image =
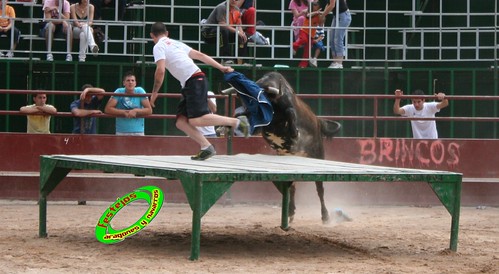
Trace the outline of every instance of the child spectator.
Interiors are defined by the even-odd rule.
[[[320,53],[326,50],[326,48],[323,43],[323,39],[325,38],[325,33],[322,25],[320,27],[316,29],[316,33],[313,39],[312,51],[314,54],[313,58],[309,61],[310,65],[314,67],[317,67],[317,58],[319,57]]]
[[[319,1],[315,1],[310,3],[311,7],[311,12],[307,14],[302,28],[300,31],[298,40],[293,43],[293,54],[295,54],[299,47],[303,45],[304,46],[302,59],[299,64],[299,68],[304,68],[308,66],[308,61],[310,54],[310,45],[313,44],[312,39],[315,35],[318,26],[323,25],[326,15],[330,13],[333,8],[333,2],[336,0],[330,0],[330,4],[328,4],[323,12],[319,9],[321,9]]]

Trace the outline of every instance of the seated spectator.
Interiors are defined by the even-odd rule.
[[[135,96],[131,97],[123,96],[112,96],[109,100],[105,108],[105,113],[116,116],[116,135],[121,135],[144,136],[144,117],[152,114],[152,108],[148,97],[139,97]],[[123,83],[124,87],[118,89],[113,93],[118,94],[146,94],[145,90],[141,87],[137,87],[136,78],[132,72],[127,72],[123,78]]]
[[[3,0],[0,0],[0,16],[5,14],[5,18],[0,18],[0,37],[5,37],[12,41],[11,45],[9,50],[5,56],[11,59],[14,55],[14,52],[19,42],[20,36],[20,32],[14,25],[14,20],[16,17],[15,11],[13,7],[9,5],[5,4],[5,13],[2,9],[3,5]],[[0,57],[4,56],[3,52],[0,52]],[[11,38],[13,34],[13,39]]]
[[[218,40],[221,51],[220,53],[223,59],[231,55],[231,51],[229,43],[234,43],[237,38],[239,43],[238,54],[240,56],[247,56],[247,47],[246,49],[247,37],[241,26],[233,26],[242,24],[241,17],[239,10],[239,0],[226,0],[215,7],[215,8],[203,24],[201,31],[203,40],[207,43],[216,44]],[[234,64],[234,60],[229,59],[222,62],[224,64]],[[229,19],[227,23],[227,5],[229,5]],[[218,27],[214,25],[219,25],[219,33],[217,36],[218,28]]]
[[[79,62],[85,62],[88,47],[94,54],[98,53],[99,49],[97,45],[94,40],[92,24],[93,24],[94,12],[94,6],[87,1],[89,0],[79,0],[79,2],[71,5],[70,9],[71,15],[71,19],[75,21],[73,21],[73,36],[79,38],[80,42],[79,49]]]
[[[308,12],[309,5],[309,1],[307,0],[291,0],[288,9],[292,11],[293,16],[293,20],[291,24],[293,28],[294,41],[296,41],[298,38],[300,30],[303,25],[306,15]]]
[[[71,27],[69,23],[70,15],[70,3],[66,0],[61,1],[57,0],[45,0],[43,5],[44,17],[44,21],[45,25],[40,31],[40,36],[46,38],[47,54],[46,61],[53,61],[52,47],[53,39],[54,37],[58,37],[65,38],[67,42],[67,48],[66,61],[72,61],[72,57],[70,53],[72,48],[72,39],[73,39]],[[58,6],[60,2],[61,6]]]
[[[256,27],[257,23],[256,18],[256,10],[254,6],[256,1],[257,0],[244,0],[246,1],[238,0],[238,6],[240,10],[241,14],[241,20],[242,24],[248,26],[242,26],[248,38],[248,42],[252,42],[258,45],[266,45],[270,44],[269,39],[263,36],[260,32],[256,31]]]
[[[97,134],[96,125],[96,117],[87,117],[94,114],[102,114],[102,112],[99,108],[102,101],[103,97],[104,90],[100,88],[96,88],[89,84],[85,84],[82,88],[83,92],[81,93],[80,98],[74,101],[70,104],[70,108],[71,112],[75,117],[73,120],[73,129],[72,133],[77,134]]]
[[[34,94],[33,98],[34,104],[21,107],[20,112],[27,115],[27,133],[50,133],[50,122],[51,116],[49,115],[57,114],[57,110],[53,105],[46,104],[47,96],[45,93]]]
[[[202,134],[203,134],[203,136],[208,138],[217,137],[217,134],[214,126],[197,126],[198,131]],[[210,111],[210,113],[216,113],[217,111],[216,98],[212,97],[208,99],[208,107]],[[207,94],[208,96],[212,96],[216,95],[211,91],[208,91]]]

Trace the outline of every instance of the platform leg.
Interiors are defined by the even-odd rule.
[[[460,219],[460,210],[461,192],[462,184],[463,183],[459,182],[455,184],[454,191],[454,202],[453,211],[451,215],[452,216],[451,225],[451,229],[450,250],[457,252],[458,240],[459,225]]]
[[[285,230],[289,230],[289,225],[288,221],[289,217],[289,211],[290,191],[290,185],[292,184],[285,182],[287,183],[282,183],[280,187],[281,188],[282,196],[282,202],[281,223],[281,229]]]
[[[198,260],[200,253],[200,241],[201,227],[202,205],[202,182],[198,177],[193,183],[195,187],[194,192],[194,201],[192,211],[193,211],[192,224],[191,252],[189,260]]]
[[[39,238],[43,238],[47,237],[46,227],[47,207],[47,199],[45,194],[41,193],[39,199]]]

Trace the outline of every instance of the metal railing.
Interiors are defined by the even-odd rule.
[[[340,95],[298,94],[297,96],[308,102],[327,104],[332,100],[350,100],[364,104],[372,103],[372,108],[363,111],[357,115],[319,115],[320,118],[341,121],[344,130],[340,133],[340,137],[397,137],[410,138],[410,120],[435,120],[439,122],[448,122],[450,126],[442,136],[449,138],[455,138],[455,131],[463,124],[471,124],[469,134],[460,138],[499,138],[499,116],[464,117],[448,116],[440,114],[435,118],[409,118],[392,115],[390,110],[384,110],[379,106],[387,103],[393,105],[395,95],[381,95],[377,94],[367,95]],[[41,93],[48,94],[50,101],[54,102],[55,97],[70,96],[79,96],[80,92],[68,91],[48,91],[10,90],[0,89],[0,94],[19,95],[29,95]],[[218,103],[220,109],[219,114],[231,116],[235,109],[237,100],[235,96],[216,95],[215,98],[224,101]],[[446,96],[451,105],[458,101],[468,101],[473,103],[483,101],[498,104],[499,96]],[[13,116],[26,116],[18,110],[0,110],[0,121],[7,121]],[[167,120],[174,124],[175,114],[161,113],[143,117],[147,119]],[[371,125],[361,125],[365,132],[359,135],[348,135],[353,127],[357,127],[366,122]],[[158,95],[165,100],[180,100],[181,94],[176,93]],[[414,98],[424,98],[428,100],[434,100],[436,96],[415,96],[406,95],[398,97],[402,100]],[[490,133],[483,137],[478,131],[478,123],[483,123]],[[62,111],[53,116],[66,118],[73,118],[73,113]],[[174,131],[163,128],[160,133],[151,135],[175,135]],[[105,92],[104,96],[149,96],[152,94],[132,95],[117,95],[111,92]],[[68,133],[72,131],[71,123],[66,123],[67,126],[63,132],[50,131],[54,133]],[[94,114],[93,117],[104,118],[115,118],[114,116],[103,114]],[[52,129],[54,129],[54,119],[52,119]],[[4,132],[9,132],[7,127]],[[162,100],[158,98],[158,104]],[[52,103],[56,108],[60,107]],[[148,130],[146,126],[146,135]]]

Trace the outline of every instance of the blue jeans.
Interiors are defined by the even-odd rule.
[[[332,57],[343,56],[347,55],[346,54],[345,42],[346,32],[347,28],[350,26],[351,20],[351,15],[348,10],[338,15],[338,26],[336,29],[337,20],[336,15],[333,19],[331,27],[334,28],[330,31],[329,38],[329,42],[331,50]]]

